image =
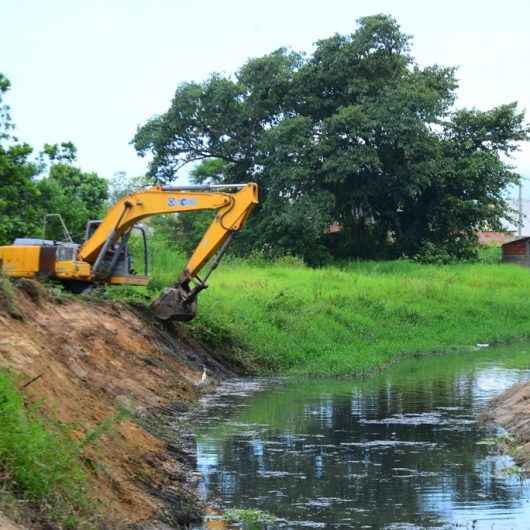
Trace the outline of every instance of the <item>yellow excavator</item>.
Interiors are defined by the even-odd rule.
[[[177,186],[157,186],[144,189],[124,197],[111,207],[102,220],[92,220],[87,223],[84,241],[80,244],[73,242],[62,220],[66,241],[24,238],[16,239],[12,245],[0,246],[0,268],[5,275],[16,278],[47,278],[60,280],[71,290],[81,292],[94,286],[106,284],[146,285],[149,281],[148,274],[147,245],[145,229],[137,223],[144,219],[156,215],[204,210],[216,210],[215,217],[188,261],[184,270],[174,285],[164,290],[151,306],[155,315],[162,320],[170,319],[184,321],[195,318],[197,294],[207,287],[206,281],[218,264],[234,233],[241,229],[258,200],[258,189],[255,183],[237,185]],[[129,238],[133,229],[138,229],[142,235],[144,248],[144,275],[134,273],[128,246]],[[197,275],[208,263],[209,267],[202,279]]]

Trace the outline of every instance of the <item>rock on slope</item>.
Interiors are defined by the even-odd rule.
[[[79,437],[104,420],[115,416],[119,407],[128,409],[136,418],[152,419],[168,406],[180,411],[199,396],[198,383],[204,362],[216,379],[227,375],[228,371],[178,325],[160,325],[144,310],[116,303],[91,301],[72,298],[57,300],[36,283],[23,281],[11,301],[4,293],[0,293],[0,368],[9,368],[21,374],[24,382],[39,377],[23,390],[29,400],[43,400],[44,413],[64,421],[80,425]],[[94,497],[101,502],[107,520],[133,524],[162,520],[178,526],[198,518],[200,510],[193,483],[193,455],[181,447],[178,439],[171,440],[171,445],[139,425],[150,423],[130,419],[117,424],[114,433],[103,436],[96,448],[88,448],[85,453]]]

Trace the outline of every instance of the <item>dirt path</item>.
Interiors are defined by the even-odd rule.
[[[530,472],[530,383],[526,383],[513,386],[495,399],[489,404],[488,408],[483,414],[483,418],[489,421],[492,421],[505,428],[513,439],[509,444],[510,450],[516,461],[526,472]]]

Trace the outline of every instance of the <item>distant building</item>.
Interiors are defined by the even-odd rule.
[[[512,263],[530,267],[530,237],[523,237],[504,244],[502,246],[502,261],[508,263]]]
[[[517,238],[517,236],[513,231],[507,232],[485,231],[479,231],[478,234],[478,241],[480,245],[491,246],[498,246],[511,241]]]
[[[530,198],[523,198],[520,202],[516,192],[512,197],[508,198],[509,206],[516,212],[511,214],[515,220],[515,224],[507,221],[502,222],[507,231],[490,231],[486,230],[478,232],[478,236],[479,244],[484,245],[499,246],[524,236],[530,236]],[[325,230],[325,234],[336,234],[342,232],[342,224],[335,222],[329,225]],[[519,236],[518,215],[519,206],[521,206],[522,219],[521,228],[521,233]],[[369,218],[368,221],[374,223],[373,218]]]
[[[342,231],[342,227],[340,223],[335,222],[331,224],[330,224],[325,231],[326,234],[334,234],[339,233]]]

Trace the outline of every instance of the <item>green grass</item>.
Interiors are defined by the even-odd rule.
[[[502,257],[502,253],[501,246],[497,245],[487,245],[479,247],[479,258],[480,262],[484,263],[493,264],[500,263]]]
[[[428,266],[411,263],[357,263],[341,269],[331,268],[315,270],[278,264],[263,268],[242,264],[223,269],[212,282],[211,290],[203,294],[197,325],[228,330],[238,344],[253,354],[257,362],[272,370],[283,372],[293,371],[316,374],[337,374],[358,373],[377,368],[406,354],[438,352],[479,342],[498,342],[530,335],[530,271],[513,267],[496,265],[468,265]]]
[[[289,258],[272,263],[257,259],[247,261],[225,260],[211,278],[210,288],[200,295],[198,316],[191,326],[199,337],[217,347],[230,346],[251,366],[259,366],[262,371],[326,375],[359,374],[377,369],[402,357],[413,354],[446,352],[480,342],[495,343],[530,337],[530,269],[498,263],[499,251],[495,249],[483,253],[483,262],[443,265],[423,265],[412,261],[356,262],[316,269],[308,268],[295,259]],[[185,262],[170,244],[161,244],[160,239],[156,244],[153,268],[154,284],[157,288],[175,281]],[[146,293],[156,295],[156,290]]]
[[[90,521],[92,508],[88,500],[86,477],[80,461],[79,446],[72,439],[65,426],[55,425],[53,429],[41,419],[35,408],[27,408],[12,375],[4,371],[0,373],[0,471],[3,487],[8,489],[23,504],[29,504],[44,526],[49,525],[56,528],[72,528],[93,527]]]

